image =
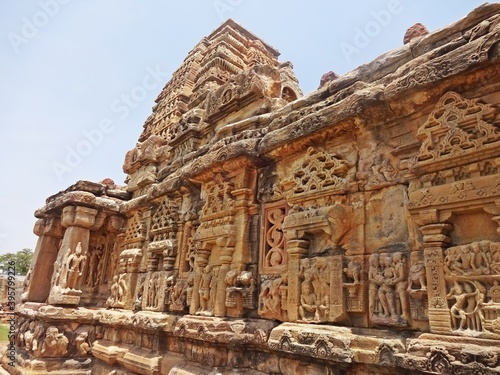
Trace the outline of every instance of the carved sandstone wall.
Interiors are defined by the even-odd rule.
[[[330,74],[317,91],[303,97],[290,63],[279,63],[277,51],[235,23],[229,20],[195,46],[160,94],[136,147],[126,154],[124,170],[128,175],[126,188],[117,188],[111,180],[95,183],[81,181],[54,196],[36,213],[38,242],[29,281],[19,313],[18,354],[13,374],[44,374],[59,371],[83,374],[208,374],[215,370],[225,374],[303,374],[500,373],[500,66],[499,62],[500,4],[483,5],[458,22],[434,33],[408,33],[409,43],[341,77]]]

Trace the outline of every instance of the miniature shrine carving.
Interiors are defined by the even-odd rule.
[[[303,97],[290,62],[280,63],[275,49],[230,19],[197,44],[161,91],[135,147],[124,156],[125,187],[107,179],[97,183],[82,180],[49,198],[36,213],[35,233],[39,239],[16,318],[16,367],[9,368],[4,355],[2,367],[14,375],[59,373],[86,374],[252,374],[500,374],[500,173],[499,50],[500,4],[485,4],[453,25],[432,33],[408,32],[408,43],[345,75],[327,74],[318,90]]]

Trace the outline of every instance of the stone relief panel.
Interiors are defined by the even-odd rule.
[[[374,253],[370,255],[369,260],[368,280],[369,282],[369,314],[371,323],[375,325],[407,326],[410,318],[408,294],[408,279],[405,255],[401,252],[393,253]]]
[[[412,252],[410,256],[410,261],[408,273],[408,285],[407,289],[409,298],[410,310],[413,321],[428,321],[428,309],[427,286],[427,282],[425,264],[423,260],[423,253],[420,249]]]
[[[410,238],[410,232],[408,226],[408,217],[405,209],[406,199],[406,190],[404,186],[399,185],[384,188],[375,192],[365,192],[366,206],[366,247],[372,249],[378,249],[389,244],[406,248]]]
[[[52,285],[53,285],[50,298],[63,300],[68,303],[75,303],[79,301],[82,294],[81,285],[83,282],[84,272],[87,259],[87,256],[83,254],[82,242],[78,242],[74,248],[68,247],[59,261],[56,262],[52,279]]]
[[[123,249],[141,249],[144,241],[146,240],[146,236],[147,228],[142,212],[137,211],[127,220],[126,229],[123,241]]]
[[[500,141],[500,132],[494,124],[496,120],[496,108],[491,105],[481,103],[478,99],[471,100],[464,98],[456,92],[449,92],[441,97],[434,111],[430,114],[426,123],[419,128],[417,136],[422,143],[414,164],[413,169],[419,170],[432,164],[432,169],[438,170],[445,166],[446,161],[457,159],[468,160],[463,158],[466,154],[476,155],[476,159],[483,159],[495,153]],[[470,157],[468,161],[476,161]]]
[[[332,317],[334,322],[336,311],[343,308],[342,294],[337,292],[342,289],[342,274],[339,275],[335,273],[333,268],[336,260],[332,257],[317,258],[307,258],[300,261],[299,279],[301,280],[300,287],[300,302],[298,308],[299,316],[299,320],[305,322],[323,322],[330,321]]]
[[[257,274],[255,266],[250,266],[241,265],[237,266],[234,266],[227,272],[225,277],[226,291],[225,307],[241,310],[253,310],[256,308],[257,286],[256,278]]]
[[[289,193],[289,195],[296,197],[320,191],[327,191],[331,194],[342,194],[347,192],[351,181],[347,174],[353,165],[347,160],[337,154],[327,152],[321,149],[310,147],[307,151],[300,166],[294,172],[291,180],[285,180],[281,183]]]
[[[151,217],[151,225],[149,233],[150,242],[147,249],[148,261],[147,270],[154,271],[162,270],[166,271],[167,277],[173,274],[178,251],[178,227],[180,220],[180,204],[179,200],[175,200],[165,196]]]
[[[345,297],[346,310],[351,313],[362,313],[366,312],[366,303],[365,290],[366,282],[364,266],[364,260],[362,256],[351,256],[349,257],[344,257],[343,280],[343,285],[345,292],[346,290]]]
[[[263,209],[262,216],[261,249],[260,255],[261,267],[261,272],[267,274],[280,274],[287,263],[287,257],[286,238],[283,232],[283,223],[288,211],[287,203],[282,201],[271,204],[265,205]]]
[[[222,174],[219,173],[214,177],[213,181],[207,183],[203,191],[205,203],[202,209],[202,216],[207,217],[230,211],[232,209],[235,200],[231,193],[234,189],[234,184],[230,181],[224,178]]]
[[[111,216],[106,221],[102,229],[91,233],[89,244],[89,251],[84,273],[82,289],[82,303],[91,304],[104,305],[109,295],[109,284],[112,280],[115,272],[118,259],[117,255],[119,247],[116,241],[117,234],[121,229],[123,222],[123,218],[116,216]]]
[[[125,308],[127,302],[127,298],[130,293],[130,288],[128,284],[128,279],[127,275],[122,273],[114,276],[110,288],[110,295],[105,303],[109,307],[121,308]]]
[[[200,276],[200,281],[198,289],[198,296],[199,306],[196,312],[196,315],[210,316],[214,315],[214,309],[216,302],[216,297],[218,278],[219,274],[220,266],[214,266],[206,265],[203,269],[202,273]]]
[[[59,326],[49,323],[20,316],[16,339],[16,345],[28,353],[36,358],[58,358],[71,356],[78,357],[89,357],[91,353],[92,342],[96,339],[96,330],[94,326],[86,325],[81,325],[76,322],[73,326],[67,325]]]
[[[499,293],[500,271],[500,243],[484,240],[477,242],[451,247],[445,250],[444,265],[444,276],[447,282],[447,298],[450,311],[453,333],[462,335],[486,337],[500,337],[500,305],[498,297]]]
[[[397,160],[389,156],[391,151],[387,149],[385,153],[381,153],[379,150],[371,152],[373,153],[367,158],[360,161],[359,170],[356,174],[356,178],[360,189],[365,191],[370,190],[376,190],[402,182],[404,180],[400,177],[400,173],[397,167]]]
[[[283,321],[287,320],[287,311],[286,275],[284,275],[279,277],[267,276],[261,278],[259,298],[258,313],[262,318],[273,319]]]
[[[148,272],[144,284],[144,289],[142,297],[142,309],[152,311],[165,311],[165,304],[169,303],[168,297],[170,289],[167,286],[167,280],[166,273],[161,271],[157,271],[155,272]]]
[[[408,208],[414,220],[418,223],[423,234],[426,275],[426,286],[412,287],[410,291],[410,303],[414,302],[413,296],[424,295],[423,288],[429,293],[428,309],[431,332],[480,337],[493,337],[499,333],[491,329],[498,316],[488,290],[493,287],[496,279],[495,272],[490,266],[498,239],[497,206],[496,201],[499,195],[498,163],[500,135],[496,108],[477,99],[469,100],[454,92],[449,92],[442,96],[425,123],[418,129],[417,136],[422,142],[418,154],[410,163],[410,171],[415,174],[415,179],[410,182]],[[416,279],[420,263],[414,263]]]

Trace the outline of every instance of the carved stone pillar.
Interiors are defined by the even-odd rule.
[[[53,304],[78,304],[82,293],[80,289],[84,277],[83,273],[86,264],[89,244],[90,232],[99,228],[103,223],[106,214],[100,213],[95,209],[78,206],[68,206],[63,209],[61,220],[62,226],[66,228],[55,265],[50,294],[48,299],[48,303]]]
[[[444,274],[443,249],[449,246],[451,240],[447,234],[453,229],[452,225],[443,223],[437,224],[430,224],[422,226],[420,229],[423,234],[424,246],[424,260],[426,269],[427,285],[427,289],[429,304],[428,314],[431,332],[436,333],[450,333],[452,329],[451,324],[446,292],[446,282],[444,278]]]
[[[300,260],[307,255],[309,246],[309,241],[304,239],[295,239],[287,241],[288,249],[288,309],[288,319],[293,322],[297,321],[299,316],[298,313],[298,306],[300,302],[300,296],[301,294],[299,282]]]
[[[54,269],[54,264],[57,258],[59,243],[63,235],[63,230],[59,217],[50,217],[52,218],[40,219],[35,223],[34,232],[39,238],[37,242],[30,272],[30,282],[23,299],[32,302],[45,302],[49,294],[51,279]]]

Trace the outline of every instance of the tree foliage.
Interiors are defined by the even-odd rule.
[[[26,275],[30,267],[31,262],[33,255],[33,250],[25,248],[15,253],[9,253],[0,255],[0,268],[3,272],[7,272],[10,267],[15,266],[16,275]]]

